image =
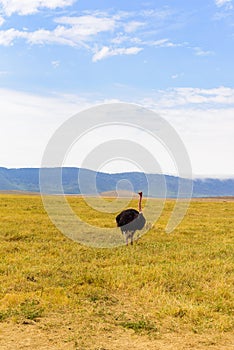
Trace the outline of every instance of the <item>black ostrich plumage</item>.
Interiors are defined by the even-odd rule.
[[[139,213],[137,210],[133,209],[127,209],[118,214],[116,218],[117,226],[121,228],[122,233],[125,232],[129,231],[134,232],[137,230],[139,230],[143,229],[144,226],[146,221],[142,213]]]

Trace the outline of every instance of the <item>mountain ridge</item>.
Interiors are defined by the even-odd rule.
[[[52,177],[48,181],[48,192],[56,194],[57,189],[53,181],[53,174],[57,171],[61,171],[63,188],[65,194],[98,194],[109,191],[124,190],[132,192],[137,192],[141,189],[144,193],[148,193],[148,182],[150,182],[151,189],[150,196],[155,197],[164,197],[165,191],[168,198],[173,198],[177,197],[179,183],[185,184],[190,180],[171,175],[157,174],[145,174],[141,172],[133,172],[111,173],[97,172],[92,170],[74,167],[65,167],[61,168],[47,168],[48,172]],[[40,185],[39,180],[40,172],[40,168],[10,168],[0,167],[0,191],[13,191],[40,192]],[[209,178],[205,178],[199,179],[197,178],[192,180],[193,188],[193,197],[199,197],[234,196],[234,178],[225,179]],[[82,176],[82,188],[81,190],[78,181],[78,176]]]

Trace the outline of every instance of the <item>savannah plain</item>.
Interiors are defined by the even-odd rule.
[[[234,201],[229,198],[192,200],[186,216],[172,234],[165,234],[165,228],[174,204],[174,200],[168,200],[159,219],[150,230],[131,246],[105,249],[88,247],[73,241],[62,234],[51,222],[44,208],[39,195],[7,194],[0,194],[0,321],[0,350],[32,350],[127,350],[131,349],[174,350],[190,349],[225,350],[234,350]],[[82,198],[76,197],[67,198],[74,209],[82,213],[84,220],[102,225],[106,227],[115,225],[115,214],[102,215],[93,211],[87,206]],[[132,206],[137,209],[137,201],[133,200]]]

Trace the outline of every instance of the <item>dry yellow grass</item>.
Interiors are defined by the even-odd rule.
[[[121,247],[110,249],[89,248],[72,241],[62,235],[50,221],[44,209],[39,196],[1,194],[0,199],[0,251],[0,300],[0,348],[9,350],[14,349],[63,349],[91,350],[144,349],[232,349],[234,345],[233,331],[234,327],[234,262],[234,202],[223,199],[210,201],[198,200],[192,201],[188,213],[178,228],[169,236],[164,230],[174,202],[168,201],[159,220],[152,229],[131,247]],[[68,197],[74,211],[78,208],[84,220],[103,223],[103,216],[90,210],[82,198]],[[109,214],[104,225],[113,226],[115,215]],[[134,208],[138,203],[133,201]]]

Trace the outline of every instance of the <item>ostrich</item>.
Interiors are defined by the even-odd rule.
[[[139,212],[136,210],[131,208],[129,209],[124,210],[119,214],[117,215],[116,220],[117,225],[121,230],[123,235],[125,235],[126,243],[127,246],[128,244],[129,237],[131,241],[131,246],[133,243],[133,237],[136,230],[142,230],[144,226],[146,221],[142,213],[141,203],[142,201],[142,192],[139,192],[139,205],[138,203]]]

